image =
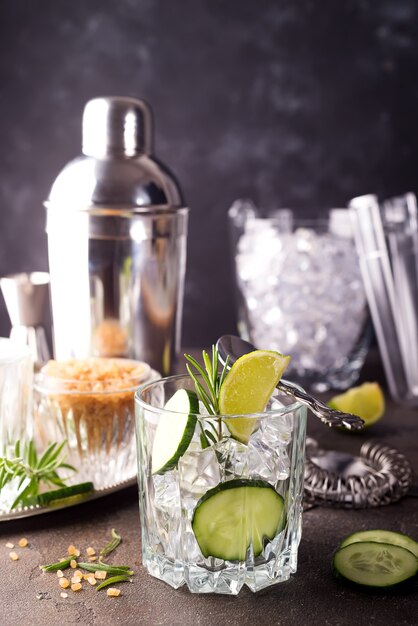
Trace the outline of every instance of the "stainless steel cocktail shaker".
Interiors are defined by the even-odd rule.
[[[99,356],[122,356],[146,361],[163,374],[170,372],[180,341],[188,214],[179,186],[168,169],[152,156],[152,129],[151,110],[144,101],[130,98],[108,97],[90,100],[84,109],[82,155],[65,166],[54,182],[46,206],[54,349],[56,358]]]

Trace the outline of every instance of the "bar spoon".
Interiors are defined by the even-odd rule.
[[[285,394],[293,396],[302,403],[309,407],[312,413],[320,419],[325,424],[331,427],[344,427],[350,430],[358,430],[364,427],[364,421],[358,416],[333,409],[328,406],[316,398],[303,391],[299,388],[284,380],[280,380],[276,388]],[[256,349],[252,344],[234,335],[224,335],[218,339],[216,344],[220,361],[223,365],[228,357],[231,365],[240,357]]]

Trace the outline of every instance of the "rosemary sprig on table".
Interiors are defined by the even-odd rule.
[[[76,471],[74,467],[64,462],[64,455],[61,454],[66,442],[64,440],[61,444],[55,443],[51,443],[39,458],[34,442],[30,440],[22,447],[20,440],[17,440],[14,449],[14,455],[12,458],[4,457],[0,457],[0,491],[7,484],[16,478],[20,479],[17,488],[19,492],[11,507],[13,509],[27,497],[38,495],[41,484],[60,487],[66,487],[65,481],[58,474],[58,469],[64,469]]]
[[[66,587],[70,585],[68,579],[64,579],[62,571],[70,567],[74,569],[76,567],[92,574],[86,575],[90,583],[90,577],[93,577],[93,585],[99,579],[104,578],[109,574],[109,578],[99,583],[96,589],[98,591],[111,585],[123,582],[133,582],[131,578],[135,573],[128,565],[110,565],[102,561],[102,557],[115,550],[122,540],[120,536],[115,529],[112,529],[112,541],[101,551],[101,555],[98,562],[91,562],[87,563],[78,561],[79,551],[72,550],[73,554],[57,562],[46,565],[41,565],[40,568],[43,572],[54,572],[61,570],[59,573],[61,576],[60,580],[65,580]],[[99,572],[104,572],[103,576],[99,576]],[[68,550],[74,549],[74,546],[70,546]],[[80,581],[82,577],[79,573]],[[86,552],[89,553],[89,548]]]
[[[90,563],[77,562],[77,566],[80,568],[90,572],[103,571],[113,575],[133,575],[134,573],[129,566],[120,565],[109,565],[102,562]]]
[[[77,567],[89,572],[104,571],[108,574],[113,575],[131,576],[135,573],[129,566],[121,565],[111,565],[100,562],[90,563],[78,562],[76,557],[73,555],[68,558],[66,558],[57,562],[46,565],[41,565],[40,569],[45,572],[52,572],[60,570],[64,570],[70,567],[71,561],[75,561],[77,563]]]
[[[50,564],[39,567],[45,572],[52,572],[65,569],[69,567],[71,562],[74,558],[74,555],[69,557],[55,563]]]
[[[111,532],[112,536],[112,540],[102,549],[100,553],[101,557],[106,556],[108,555],[118,547],[122,540],[120,536],[114,528]]]
[[[216,348],[213,344],[211,358],[206,351],[202,351],[202,355],[204,366],[202,367],[197,360],[188,354],[184,355],[188,362],[186,365],[187,370],[194,383],[197,396],[201,401],[210,415],[219,416],[219,398],[220,390],[228,372],[229,358],[228,356],[222,369],[220,371],[219,356]],[[221,439],[222,435],[222,425],[219,417],[217,430],[212,423],[208,419],[206,423],[212,428],[212,431],[203,428],[201,423],[201,443],[204,448],[210,445],[209,441],[215,443]],[[198,379],[200,375],[202,382]]]
[[[129,576],[119,575],[118,576],[114,576],[107,579],[102,582],[96,587],[96,591],[98,591],[106,587],[107,586],[117,583],[124,582],[132,582],[131,578]]]
[[[67,569],[70,565],[71,561],[76,561],[78,568],[94,574],[99,571],[103,571],[111,576],[99,584],[95,589],[98,591],[112,584],[123,582],[132,582],[131,576],[134,576],[134,571],[128,566],[113,566],[99,562],[94,564],[78,562],[73,555],[66,559],[47,565],[40,566],[40,569],[44,572],[53,572]]]

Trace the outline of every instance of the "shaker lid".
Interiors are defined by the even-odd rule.
[[[101,97],[90,100],[85,106],[83,116],[83,139],[82,150],[85,155],[97,158],[102,158],[109,155],[120,155],[131,157],[141,153],[150,154],[152,150],[152,114],[149,105],[143,100],[125,97]]]
[[[48,209],[72,211],[85,211],[93,208],[96,212],[104,209],[138,211],[177,209],[185,206],[181,190],[174,176],[169,169],[152,155],[152,112],[150,106],[143,100],[125,97],[100,97],[87,102],[83,116],[83,126],[82,155],[68,163],[58,175],[52,186],[46,205]]]

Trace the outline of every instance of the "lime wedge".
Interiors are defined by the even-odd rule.
[[[219,398],[219,406],[221,415],[242,415],[263,412],[268,401],[274,389],[278,383],[290,360],[290,356],[286,356],[274,351],[256,350],[239,358],[233,365],[221,387]],[[257,423],[257,419],[235,417],[231,419],[223,419],[233,437],[246,445]]]
[[[385,409],[385,401],[383,392],[378,383],[374,382],[366,382],[359,386],[350,389],[344,393],[333,397],[328,403],[330,407],[338,410],[357,415],[363,419],[365,423],[365,428],[370,426],[380,420],[384,413]]]

